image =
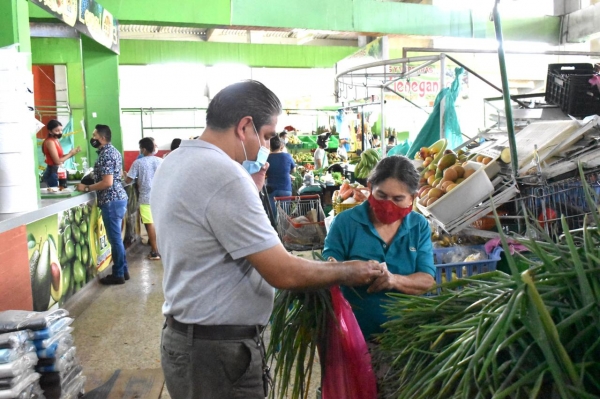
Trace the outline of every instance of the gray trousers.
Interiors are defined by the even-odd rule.
[[[161,348],[161,362],[168,391],[172,399],[265,399],[262,376],[262,355],[256,340],[251,339],[241,340],[218,340],[194,339],[191,334],[184,334],[165,326],[162,331]]]

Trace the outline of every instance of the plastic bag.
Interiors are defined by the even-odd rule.
[[[28,331],[16,331],[14,332],[0,334],[0,348],[15,348],[20,346],[28,340]]]
[[[19,399],[23,395],[22,391],[27,390],[27,388],[33,389],[32,385],[35,384],[39,386],[37,383],[41,375],[37,373],[32,373],[27,377],[22,380],[19,384],[10,389],[4,390],[0,390],[0,399],[10,399],[19,397]]]
[[[12,362],[23,356],[29,352],[34,352],[36,348],[31,341],[27,341],[20,346],[15,348],[8,348],[0,349],[0,364],[3,364]]]
[[[364,338],[350,305],[341,292],[338,286],[330,288],[333,308],[337,321],[330,317],[328,321],[327,344],[325,350],[325,357],[322,382],[322,399],[377,399],[376,378],[372,367],[370,355]]]
[[[28,377],[35,372],[33,368],[30,368],[26,370],[20,375],[15,377],[3,378],[0,379],[0,390],[12,389],[12,388],[21,383],[24,379]]]
[[[455,78],[450,88],[443,88],[437,96],[435,100],[434,109],[409,149],[405,155],[411,159],[421,147],[427,147],[440,139],[440,119],[442,99],[445,99],[444,106],[444,136],[448,141],[447,149],[453,149],[462,144],[463,139],[456,112],[455,105],[456,98],[459,94],[464,71],[463,68],[455,68]]]
[[[33,342],[37,349],[39,350],[47,348],[59,341],[68,335],[73,331],[73,327],[67,327],[67,328],[55,335],[49,338],[42,340],[34,340]]]
[[[28,369],[33,368],[37,364],[38,360],[37,354],[35,352],[31,352],[26,354],[22,357],[10,363],[2,364],[0,366],[0,378],[10,378],[18,376],[25,372]]]
[[[71,347],[64,355],[59,358],[54,360],[52,364],[43,365],[39,365],[35,367],[36,371],[41,373],[52,372],[64,372],[70,369],[74,366],[75,362],[76,347]],[[49,358],[44,360],[50,360]],[[39,362],[42,364],[44,362]]]
[[[72,335],[68,334],[67,335],[63,335],[61,339],[44,349],[41,349],[37,351],[38,358],[42,359],[59,357],[63,354],[67,352],[69,348],[73,345],[74,341]]]
[[[65,318],[58,319],[50,322],[50,326],[44,329],[35,331],[30,331],[29,334],[30,339],[35,340],[45,339],[49,338],[62,331],[67,327],[73,323],[74,319],[69,317],[63,317]]]
[[[61,389],[65,389],[69,385],[73,379],[82,374],[83,368],[80,364],[75,364],[72,368],[60,373],[59,372],[45,373],[41,375],[40,381],[40,385],[45,389],[52,389],[56,387],[60,387]]]
[[[15,310],[11,310],[0,312],[0,333],[4,333],[28,329],[33,330],[41,330],[49,327],[54,320],[69,316],[68,310],[62,309],[58,309],[44,312],[36,312]]]

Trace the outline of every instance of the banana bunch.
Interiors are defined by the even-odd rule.
[[[361,154],[360,161],[356,166],[355,173],[355,177],[358,178],[363,179],[367,177],[375,166],[380,160],[380,156],[378,152],[373,149],[368,149]]]

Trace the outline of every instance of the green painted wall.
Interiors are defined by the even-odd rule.
[[[32,56],[32,63],[36,65],[66,65],[67,71],[67,87],[69,104],[71,108],[75,131],[81,130],[81,125],[80,121],[85,120],[85,109],[84,86],[82,56],[81,41],[77,39],[37,38],[31,38]],[[81,157],[89,157],[89,151],[90,147],[88,141],[83,133],[75,134],[75,145],[81,147],[82,151],[76,157],[76,162],[81,164]]]
[[[187,26],[217,26],[222,25],[291,28],[410,35],[474,38],[494,38],[493,23],[489,21],[489,13],[473,12],[469,10],[449,10],[437,6],[374,0],[181,0],[177,1],[151,0],[101,0],[102,4],[124,23]],[[503,24],[505,40],[535,41],[558,44],[560,17],[522,17],[517,6],[507,3]],[[31,18],[44,20],[53,17],[31,3],[30,8]]]
[[[157,41],[150,40],[121,40],[120,64],[143,64],[177,62],[195,62],[207,65],[212,65],[218,63],[239,63],[254,67],[332,67],[335,63],[356,51],[356,47],[334,47],[248,44],[230,43]]]
[[[120,120],[118,64],[118,56],[108,49],[85,36],[81,36],[82,54],[85,89],[84,93],[85,99],[85,121],[89,139],[96,124],[105,124],[111,127],[112,134],[112,143],[122,154],[123,144]],[[90,159],[90,164],[94,163],[97,157],[96,152],[91,150]]]

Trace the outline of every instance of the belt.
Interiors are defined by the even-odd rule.
[[[179,322],[171,316],[167,316],[166,321],[167,325],[174,330],[187,335],[191,327],[193,331],[193,338],[211,340],[229,340],[252,339],[256,338],[262,330],[263,326],[251,325],[209,325],[187,324]]]

